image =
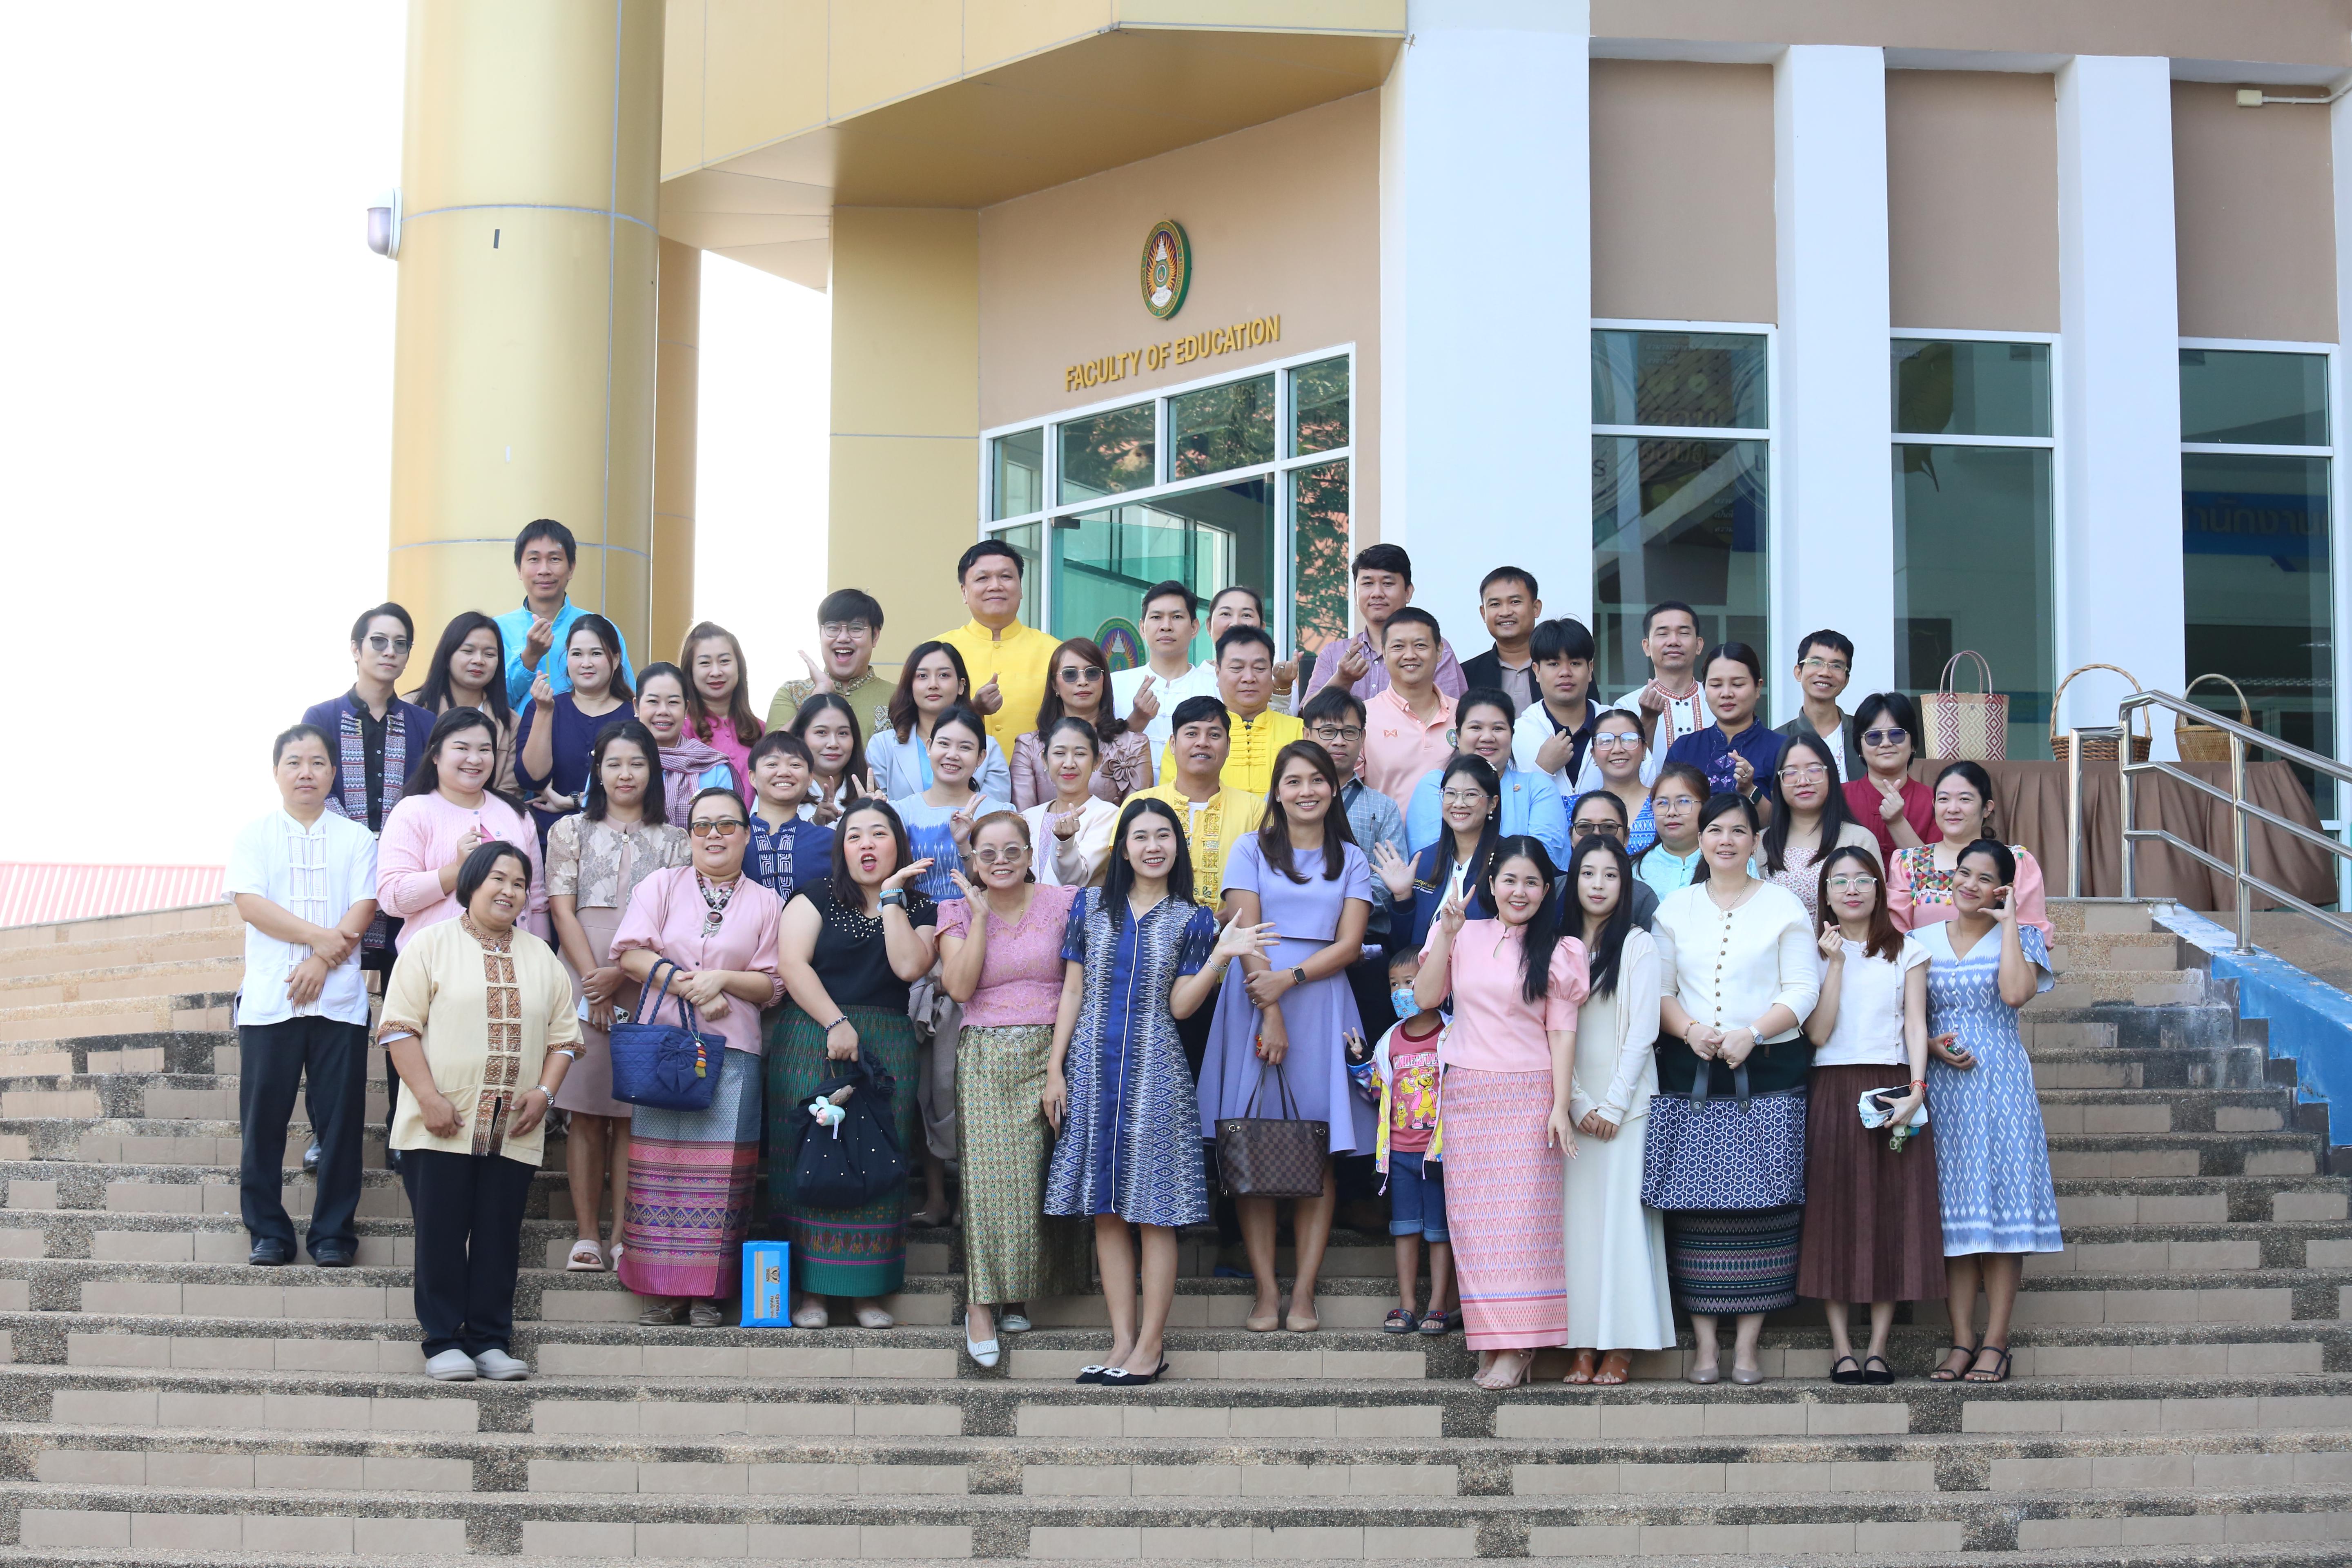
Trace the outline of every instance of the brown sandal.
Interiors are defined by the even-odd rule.
[[[1600,1366],[1591,1381],[1597,1385],[1612,1385],[1625,1384],[1630,1378],[1633,1352],[1625,1350],[1611,1350],[1602,1357]]]
[[[1595,1381],[1595,1375],[1600,1355],[1596,1349],[1575,1350],[1571,1365],[1561,1380],[1566,1384],[1588,1384]]]

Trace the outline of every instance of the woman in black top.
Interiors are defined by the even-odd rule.
[[[793,1175],[802,1137],[814,1126],[808,1107],[819,1085],[864,1055],[894,1079],[891,1110],[904,1152],[922,1148],[917,1098],[918,1047],[908,1011],[910,983],[929,972],[936,957],[935,907],[913,885],[930,862],[910,858],[904,825],[887,801],[869,796],[848,804],[840,818],[832,878],[804,887],[785,909],[780,939],[780,970],[790,998],[771,1024],[767,1042],[770,1209],[784,1218],[793,1256],[794,1326],[821,1329],[831,1321],[824,1297],[849,1297],[859,1326],[887,1329],[895,1321],[879,1300],[904,1284],[907,1193],[903,1186],[872,1204],[851,1209],[819,1208],[797,1202]]]

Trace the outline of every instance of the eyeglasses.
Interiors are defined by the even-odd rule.
[[[1817,763],[1789,767],[1780,769],[1779,776],[1785,781],[1801,784],[1818,783],[1826,779],[1828,771],[1824,765]]]
[[[404,654],[410,650],[411,643],[407,638],[389,636],[383,634],[369,634],[365,639],[369,647],[377,653],[394,652]]]
[[[1590,742],[1592,750],[1612,750],[1639,748],[1643,743],[1641,735],[1632,732],[1612,732],[1603,734],[1596,734]]]
[[[1849,672],[1850,667],[1845,661],[1837,659],[1825,659],[1817,657],[1805,658],[1798,668],[1807,674],[1826,673],[1844,674]]]
[[[1448,790],[1444,791],[1441,797],[1444,804],[1451,805],[1464,805],[1477,806],[1486,805],[1489,797],[1483,792],[1475,789],[1470,791]]]
[[[746,828],[747,825],[743,819],[698,819],[689,823],[688,832],[695,837],[712,837],[727,836]]]
[[[1874,746],[1900,744],[1909,739],[1909,731],[1900,728],[1869,730],[1861,736],[1864,744]]]
[[[1653,797],[1653,811],[1696,809],[1701,803],[1696,797],[1686,794],[1677,795],[1663,795]]]
[[[1065,681],[1098,681],[1104,677],[1105,671],[1101,666],[1074,666],[1062,668],[1057,673],[1059,679]]]
[[[1363,728],[1359,726],[1324,725],[1317,728],[1312,731],[1314,738],[1322,742],[1350,742],[1360,740],[1364,733]]]
[[[866,622],[859,621],[821,623],[819,628],[821,637],[829,640],[847,637],[853,637],[861,633],[871,635],[873,629]]]
[[[1572,825],[1572,831],[1579,836],[1597,835],[1612,837],[1622,837],[1627,831],[1623,825],[1610,819],[1580,820]]]
[[[1834,875],[1828,880],[1827,887],[1832,890],[1867,890],[1878,886],[1878,878],[1866,874]]]
[[[1001,848],[993,845],[975,847],[967,852],[970,858],[981,865],[992,865],[1002,862],[1015,862],[1029,858],[1029,851],[1018,846],[1007,846]]]

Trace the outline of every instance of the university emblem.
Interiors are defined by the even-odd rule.
[[[1157,319],[1169,320],[1181,309],[1189,287],[1192,267],[1189,241],[1182,226],[1171,218],[1156,224],[1147,234],[1140,265],[1140,289],[1148,311]]]

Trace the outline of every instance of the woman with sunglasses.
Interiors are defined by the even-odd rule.
[[[743,870],[751,816],[742,797],[730,789],[703,789],[689,801],[684,817],[692,864],[656,872],[639,886],[612,942],[616,960],[629,979],[647,990],[638,1016],[646,1022],[678,1020],[687,1003],[724,1043],[713,1102],[697,1112],[635,1106],[631,1122],[627,1208],[618,1274],[625,1286],[648,1300],[639,1322],[651,1326],[676,1325],[683,1313],[695,1327],[718,1327],[726,1318],[720,1301],[734,1293],[756,1185],[761,1121],[761,1010],[782,997],[777,950],[782,907],[775,894]]]
[[[1831,851],[1846,847],[1869,847],[1875,841],[1868,829],[1848,818],[1831,742],[1806,730],[1786,741],[1778,767],[1780,809],[1760,837],[1760,875],[1797,896],[1805,908],[1809,924],[1818,921],[1819,864]]]
[[[866,752],[868,777],[877,794],[897,802],[926,790],[932,784],[931,742],[935,725],[952,709],[970,707],[973,690],[961,653],[948,643],[932,639],[918,645],[908,657],[889,704],[890,727],[869,737]],[[975,789],[985,799],[1005,802],[1010,796],[1010,771],[1004,755],[995,739],[987,738],[982,755],[969,771]],[[938,880],[946,887],[943,868]]]
[[[1866,772],[1842,785],[1850,816],[1874,834],[1880,865],[1890,867],[1898,849],[1916,847],[1931,837],[1935,819],[1933,790],[1908,775],[1920,731],[1916,708],[1902,692],[1884,692],[1864,698],[1857,708],[1853,725]]]
[[[1095,641],[1075,637],[1061,644],[1053,656],[1046,691],[1038,708],[1035,730],[1016,738],[1011,761],[1011,800],[1023,812],[1056,797],[1056,786],[1045,740],[1066,717],[1081,721],[1095,731],[1098,762],[1087,784],[1090,794],[1113,807],[1122,805],[1128,795],[1156,782],[1148,736],[1131,728],[1115,713],[1106,655]],[[1107,851],[1108,822],[1103,834]]]

